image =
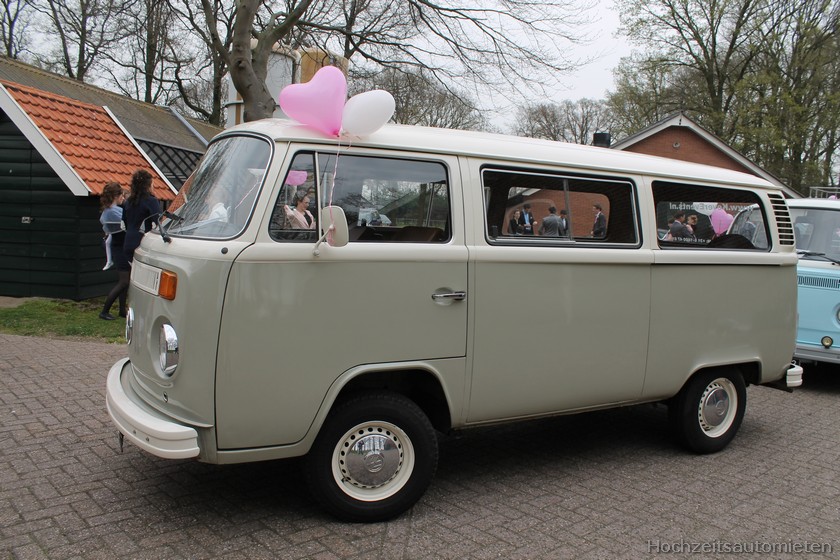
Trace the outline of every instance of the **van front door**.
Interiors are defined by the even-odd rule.
[[[291,154],[289,166],[264,217],[257,243],[243,251],[235,262],[228,283],[219,347],[216,393],[219,449],[246,448],[296,443],[307,434],[331,387],[341,375],[354,368],[383,370],[432,368],[462,394],[466,346],[467,302],[459,297],[467,288],[467,253],[462,226],[453,227],[452,215],[463,215],[460,199],[449,186],[458,173],[456,158],[439,158],[433,161],[379,156],[371,151],[363,156],[343,154],[336,166],[335,158],[313,150]],[[319,193],[322,206],[330,202],[343,208],[353,230],[350,244],[340,248],[321,245],[318,257],[313,252],[317,230],[303,225],[316,218]],[[321,183],[316,193],[316,175]]]

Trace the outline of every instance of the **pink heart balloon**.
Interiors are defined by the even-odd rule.
[[[343,111],[347,93],[347,83],[343,72],[334,66],[326,66],[317,71],[310,81],[302,84],[292,84],[284,87],[279,96],[279,104],[284,113],[292,119],[332,136],[338,136],[341,128]]]

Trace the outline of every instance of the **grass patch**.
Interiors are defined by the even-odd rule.
[[[11,308],[0,308],[0,333],[28,336],[80,338],[116,343],[124,343],[125,319],[118,317],[113,321],[106,321],[97,317],[103,306],[105,297],[76,302],[68,300],[48,299],[29,299],[19,306]],[[116,308],[111,311],[116,314]]]

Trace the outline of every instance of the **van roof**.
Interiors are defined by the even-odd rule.
[[[719,182],[764,189],[779,190],[774,184],[750,174],[712,166],[606,148],[493,133],[393,124],[386,124],[376,132],[365,137],[352,139],[352,146],[469,156],[526,163],[566,165],[594,171],[647,175],[684,180]],[[278,142],[296,141],[346,147],[350,142],[345,138],[328,137],[304,125],[285,119],[263,119],[233,127],[222,133],[218,137],[247,131],[264,135]]]

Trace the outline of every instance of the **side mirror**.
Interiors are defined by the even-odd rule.
[[[326,206],[320,210],[320,226],[323,233],[316,244],[312,254],[319,256],[319,246],[326,240],[331,247],[341,247],[346,246],[349,240],[349,231],[346,217],[342,208],[337,206]]]

